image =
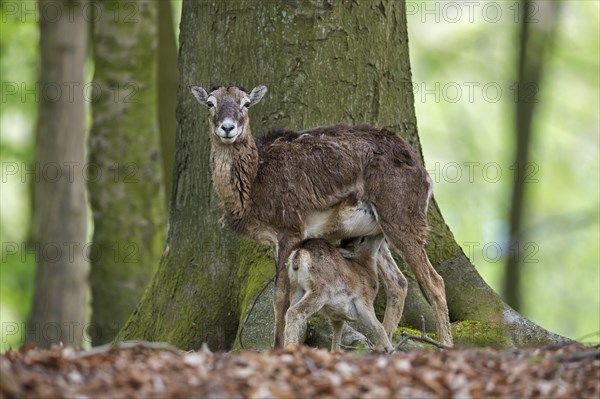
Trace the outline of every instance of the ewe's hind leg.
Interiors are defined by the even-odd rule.
[[[386,292],[387,300],[383,323],[384,328],[390,340],[397,327],[402,316],[407,290],[407,280],[400,271],[392,256],[386,241],[384,240],[380,248],[377,258],[377,270]]]
[[[432,266],[424,250],[427,233],[427,206],[431,193],[432,183],[425,170],[416,165],[412,166],[401,165],[397,169],[387,168],[385,180],[373,178],[368,181],[376,182],[370,187],[366,187],[372,194],[371,201],[376,212],[378,222],[389,243],[399,251],[410,270],[414,275],[427,299],[432,306],[435,315],[440,342],[451,347],[452,341],[444,283],[441,277]]]
[[[453,343],[450,330],[449,313],[445,293],[445,285],[443,279],[435,270],[431,264],[423,248],[415,252],[406,255],[405,259],[411,270],[417,279],[433,309],[436,318],[439,340],[444,344],[451,347]]]
[[[452,338],[450,330],[449,313],[445,293],[445,286],[442,277],[435,271],[428,258],[423,247],[421,247],[411,252],[403,253],[404,258],[410,269],[419,283],[427,299],[432,306],[436,318],[439,341],[446,345],[452,346]]]
[[[341,338],[344,322],[343,320],[335,320],[331,319],[332,331],[333,329],[332,340],[331,351],[336,352],[340,351]]]
[[[439,339],[444,345],[452,346],[452,339],[444,283],[441,277],[432,266],[425,252],[425,239],[427,232],[427,218],[423,209],[425,202],[420,202],[416,197],[416,193],[399,198],[393,197],[392,188],[382,195],[376,207],[379,224],[390,244],[398,250],[419,284],[426,298],[432,306],[436,319]],[[389,203],[399,203],[400,207],[390,207]],[[427,198],[427,192],[423,192],[423,198]],[[414,182],[408,182],[412,185],[419,184]]]
[[[377,350],[385,349],[386,352],[392,352],[394,349],[382,324],[378,320],[375,314],[373,306],[365,304],[362,300],[355,300],[353,303],[357,312],[357,322],[360,327],[359,331],[365,335],[368,339],[374,343]]]
[[[287,349],[292,349],[300,344],[300,337],[303,325],[308,317],[317,312],[324,306],[325,300],[313,291],[309,291],[295,304],[288,309],[285,317],[285,321],[284,338],[285,336],[284,347]]]
[[[424,247],[424,243],[413,235],[406,232],[397,230],[392,232],[388,236],[400,252],[404,260],[418,282],[426,298],[432,307],[436,320],[438,334],[440,342],[448,346],[452,346],[452,338],[450,330],[450,326],[447,302],[446,303],[445,287],[443,279],[432,266],[426,254]]]
[[[425,293],[427,299],[431,305],[436,319],[439,340],[443,345],[452,346],[452,335],[450,332],[450,319],[448,313],[448,304],[446,301],[446,292],[443,279],[435,270],[429,261],[424,248],[422,248],[412,253],[407,254],[404,258]]]

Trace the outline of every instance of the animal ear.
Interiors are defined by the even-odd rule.
[[[190,86],[189,87],[192,93],[198,102],[203,105],[207,106],[208,92],[207,94],[206,90],[199,86],[192,86],[194,85]]]
[[[250,101],[250,105],[248,106],[252,106],[258,103],[263,97],[265,95],[267,91],[267,87],[263,85],[259,85],[253,89],[249,95]]]

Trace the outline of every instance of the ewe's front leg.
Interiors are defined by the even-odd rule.
[[[338,352],[340,351],[341,339],[343,329],[344,321],[342,320],[337,320],[331,319],[332,331],[332,340],[331,351],[334,352]]]
[[[285,316],[290,304],[289,295],[290,293],[289,280],[286,268],[284,263],[277,262],[277,268],[275,284],[274,303],[275,327],[275,341],[274,348],[281,348],[283,344],[285,324]]]

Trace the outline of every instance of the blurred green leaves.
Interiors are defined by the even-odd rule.
[[[510,194],[514,180],[514,103],[518,38],[518,22],[514,7],[518,2],[471,2],[472,13],[465,4],[460,19],[451,7],[431,2],[416,2],[415,15],[409,15],[409,33],[417,117],[426,163],[436,182],[435,195],[455,236],[487,282],[498,291],[508,250],[507,236]],[[600,331],[599,170],[599,108],[599,6],[598,2],[566,1],[563,6],[556,42],[547,57],[542,86],[525,88],[539,99],[534,120],[523,227],[529,237],[516,248],[523,258],[524,316],[550,330],[574,338]],[[530,23],[540,23],[535,4],[529,15]],[[501,10],[500,17],[493,21],[494,9]],[[597,334],[587,339],[598,343]],[[496,170],[502,171],[500,179],[496,179]],[[497,88],[501,89],[500,99],[496,99]]]
[[[6,6],[8,2],[3,0],[0,4],[0,85],[0,161],[2,168],[0,199],[0,239],[2,256],[0,274],[0,312],[1,334],[0,351],[21,343],[20,334],[9,334],[14,326],[20,331],[31,306],[31,302],[35,264],[35,255],[21,251],[26,249],[30,230],[31,186],[22,174],[34,159],[34,141],[37,112],[37,102],[35,98],[39,46],[38,27],[35,16],[25,18],[20,14],[12,14]],[[19,254],[11,254],[11,248],[6,245],[17,245]],[[18,172],[12,174],[12,169]]]

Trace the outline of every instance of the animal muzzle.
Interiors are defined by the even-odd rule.
[[[241,133],[241,129],[237,125],[237,124],[230,119],[227,118],[221,122],[218,126],[215,133],[219,137],[221,141],[227,144],[233,143]]]

